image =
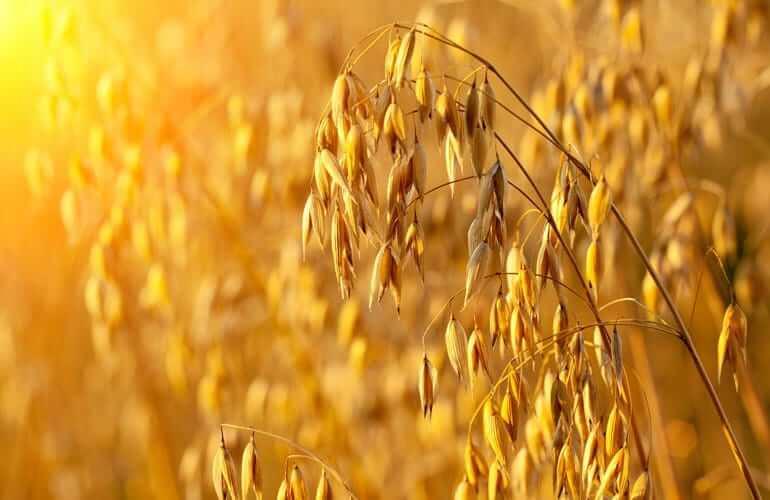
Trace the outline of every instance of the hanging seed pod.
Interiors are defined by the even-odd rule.
[[[478,246],[482,243],[482,234],[483,230],[482,225],[482,219],[477,216],[473,220],[469,226],[467,234],[467,243],[468,253],[469,259],[473,254],[473,253]]]
[[[621,419],[617,404],[613,404],[612,408],[607,418],[605,434],[605,448],[604,452],[606,456],[613,456],[618,450],[622,444],[621,439],[623,436]]]
[[[508,478],[505,469],[496,460],[490,468],[487,486],[487,494],[488,500],[495,500],[499,498],[503,498],[505,491],[508,487]]]
[[[401,88],[405,79],[408,78],[408,73],[415,45],[415,28],[412,28],[404,37],[401,41],[395,59],[393,73],[393,83],[396,88]]]
[[[652,318],[657,311],[660,297],[658,288],[651,274],[647,272],[644,277],[642,283],[642,293],[645,305],[648,310],[648,315]]]
[[[560,357],[568,341],[569,337],[565,335],[569,327],[566,306],[561,302],[559,302],[554,313],[552,325],[552,332],[556,339],[555,343],[557,354]]]
[[[488,74],[485,74],[484,82],[480,88],[479,94],[479,106],[481,114],[481,120],[487,129],[491,130],[495,130],[496,120],[496,99],[494,91],[488,79]]]
[[[487,351],[484,339],[483,334],[479,328],[475,326],[468,340],[466,351],[470,385],[472,388],[480,367],[486,374],[491,381],[491,377],[486,359],[486,355]]]
[[[590,227],[594,233],[598,233],[600,227],[606,218],[612,205],[612,194],[606,179],[603,174],[594,187],[590,196],[588,206],[588,219]]]
[[[353,124],[350,128],[346,137],[345,146],[344,163],[348,181],[352,185],[356,185],[359,178],[362,173],[363,167],[365,160],[365,151],[366,147],[364,141],[362,129],[358,124]]]
[[[718,345],[718,382],[721,381],[721,377],[724,365],[727,363],[733,372],[735,386],[738,390],[737,363],[741,362],[745,363],[747,359],[746,347],[747,337],[747,320],[745,315],[741,308],[735,303],[731,303],[727,308],[723,317],[722,329],[719,336]]]
[[[322,155],[316,153],[315,158],[313,176],[314,183],[319,197],[323,204],[327,205],[329,201],[331,192],[330,180],[322,160]]]
[[[519,284],[519,271],[521,267],[521,262],[522,252],[517,238],[513,243],[507,255],[505,267],[508,290],[514,293],[520,289]]]
[[[424,282],[424,269],[423,265],[424,243],[424,234],[421,226],[415,215],[414,219],[407,230],[405,238],[405,251],[409,253],[414,261],[423,282]]]
[[[307,199],[303,210],[301,227],[302,239],[302,257],[304,262],[306,256],[306,251],[312,235],[312,216],[311,218],[314,202],[314,194],[311,192]]]
[[[445,163],[449,185],[451,197],[454,198],[456,187],[455,181],[457,178],[456,172],[458,164],[457,157],[455,153],[455,150],[452,144],[454,140],[454,136],[452,135],[451,131],[447,131],[447,136],[444,142],[444,149]]]
[[[645,44],[643,28],[642,24],[640,7],[636,5],[628,9],[623,18],[621,29],[621,45],[630,52],[638,54],[642,52]]]
[[[305,483],[300,467],[296,465],[292,469],[289,478],[289,488],[291,500],[307,500],[307,495]]]
[[[529,327],[527,319],[521,305],[517,303],[513,307],[510,318],[510,340],[515,356],[521,358],[528,352],[531,356],[535,351],[535,342],[533,329]]]
[[[491,252],[489,245],[485,242],[481,242],[476,248],[470,258],[467,265],[466,273],[465,290],[464,307],[467,306],[470,300],[479,290]]]
[[[466,478],[464,478],[455,489],[454,500],[472,500],[472,489],[470,484]]]
[[[519,280],[520,296],[529,311],[533,310],[536,304],[536,288],[534,276],[526,261],[522,252],[520,261]]]
[[[395,101],[390,103],[385,113],[383,121],[383,136],[387,144],[392,155],[395,155],[398,147],[404,148],[406,144],[406,128],[403,111]]]
[[[373,104],[369,90],[364,82],[358,75],[351,71],[348,75],[348,84],[351,89],[349,100],[349,104],[352,109],[361,122],[365,122],[374,115],[374,110]]]
[[[411,166],[411,170],[412,184],[420,199],[422,200],[426,190],[427,178],[427,158],[425,150],[420,141],[416,139],[413,153],[410,164]]]
[[[465,368],[464,357],[466,353],[467,345],[467,334],[459,321],[451,313],[445,332],[445,339],[447,354],[450,364],[457,375],[460,381],[463,381],[465,376]]]
[[[437,101],[436,110],[439,114],[440,118],[444,121],[448,130],[452,132],[453,135],[459,143],[462,143],[462,123],[455,99],[450,94],[445,84],[442,93],[443,98],[441,107],[440,108]]]
[[[436,129],[438,143],[440,144],[445,140],[449,126],[449,120],[451,120],[451,115],[449,107],[449,101],[451,97],[445,84],[442,91],[438,93],[435,102],[435,110],[438,118],[434,121]]]
[[[488,148],[488,137],[486,131],[483,129],[479,129],[472,137],[472,146],[471,151],[472,155],[472,164],[477,177],[480,180],[483,174]]]
[[[609,493],[613,482],[617,480],[620,476],[624,467],[624,463],[627,459],[627,449],[625,447],[614,454],[601,477],[600,485],[595,494],[595,498],[602,498]],[[618,493],[622,495],[622,491]]]
[[[515,456],[512,468],[512,479],[513,491],[517,498],[529,498],[529,487],[532,470],[532,460],[526,447],[522,447]]]
[[[390,285],[392,281],[393,269],[396,265],[395,259],[392,252],[390,242],[386,242],[381,247],[374,261],[370,290],[369,307],[371,309],[375,301],[380,302],[385,291]]]
[[[333,182],[338,186],[346,193],[352,196],[353,194],[345,179],[345,177],[335,156],[328,150],[325,149],[320,152],[321,162],[326,172]]]
[[[315,500],[333,500],[333,492],[329,481],[327,477],[326,470],[327,469],[323,468],[320,475],[316,490]]]
[[[466,444],[464,455],[464,468],[466,477],[469,483],[476,489],[481,479],[488,476],[488,468],[486,460],[481,452],[473,443],[469,437]]]
[[[652,497],[651,493],[651,489],[649,487],[649,475],[647,471],[643,471],[637,478],[634,482],[632,487],[630,491],[630,500],[648,500]]]
[[[506,431],[501,418],[491,399],[489,397],[484,404],[483,413],[483,430],[485,439],[495,455],[498,462],[504,466],[507,464],[506,447],[506,443],[505,439]]]
[[[276,500],[291,500],[291,496],[290,489],[288,485],[287,480],[284,478],[280,484],[276,496]]]
[[[242,500],[246,500],[252,491],[256,500],[262,500],[263,496],[262,483],[262,470],[258,453],[257,453],[255,440],[253,434],[250,440],[244,449],[241,464],[241,491],[243,496]]]
[[[517,438],[518,426],[518,408],[517,399],[509,385],[507,388],[500,406],[500,414],[508,434],[512,442],[515,442]]]
[[[393,82],[396,67],[396,63],[401,46],[401,38],[399,34],[395,38],[390,41],[386,54],[385,61],[385,74],[387,82]]]
[[[216,494],[219,500],[235,500],[239,499],[237,485],[235,481],[235,467],[232,457],[226,447],[223,438],[212,464],[212,477]]]
[[[586,253],[586,266],[585,270],[586,278],[596,301],[598,294],[598,288],[602,273],[602,263],[599,248],[598,233],[594,233],[594,237],[589,246]]]
[[[418,103],[420,119],[423,123],[427,118],[431,118],[434,106],[435,92],[434,86],[430,76],[427,72],[423,64],[415,82],[415,96]]]
[[[477,90],[477,85],[475,77],[468,93],[465,102],[465,128],[472,139],[475,134],[477,126],[478,126],[480,114],[480,107],[479,96]]]
[[[504,214],[506,182],[504,170],[498,158],[491,168],[490,175],[492,179],[492,183],[498,208],[501,214]]]
[[[503,294],[502,285],[498,290],[496,297],[490,307],[489,324],[491,339],[491,344],[493,348],[499,338],[503,338],[503,342],[501,346],[501,354],[506,342],[506,334],[509,328],[510,310]]]
[[[426,355],[424,355],[418,375],[418,389],[424,418],[430,418],[437,391],[437,374],[436,370],[430,362]]]
[[[331,102],[332,118],[338,126],[342,119],[343,115],[347,113],[347,105],[350,93],[350,89],[348,86],[348,82],[347,75],[342,73],[337,76],[334,84],[332,92]]]

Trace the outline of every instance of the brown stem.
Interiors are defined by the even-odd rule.
[[[670,294],[664,285],[658,273],[654,268],[638,240],[626,222],[616,205],[612,205],[612,210],[621,227],[631,242],[633,247],[657,286],[674,318],[675,323],[680,332],[682,340],[695,366],[721,421],[721,426],[737,464],[743,474],[754,499],[761,499],[761,495],[745,456],[739,444],[720,399],[709,377],[705,367],[695,346],[690,333]]]

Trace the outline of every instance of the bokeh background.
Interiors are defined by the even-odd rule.
[[[353,299],[341,302],[330,261],[316,245],[303,264],[300,249],[300,216],[312,173],[313,133],[342,61],[355,42],[379,25],[421,18],[489,58],[526,97],[566,74],[570,60],[632,62],[679,88],[689,60],[709,47],[720,8],[738,11],[724,79],[719,80],[719,110],[701,121],[703,136],[680,161],[686,178],[720,184],[735,216],[740,251],[726,266],[749,320],[749,365],[752,394],[736,393],[728,379],[718,389],[762,486],[770,487],[770,440],[763,416],[770,408],[768,316],[766,231],[770,183],[770,43],[766,3],[745,1],[641,1],[646,43],[642,54],[628,55],[603,2],[498,1],[400,2],[190,0],[186,1],[0,0],[0,340],[0,499],[145,498],[188,500],[214,498],[209,465],[219,440],[219,423],[250,425],[286,436],[314,450],[347,478],[360,498],[446,498],[461,476],[462,450],[474,396],[455,388],[435,341],[442,391],[430,422],[422,419],[415,387],[422,329],[464,279],[465,232],[474,204],[470,190],[452,201],[445,192],[427,201],[426,285],[414,277],[405,282],[401,317],[389,306],[366,309],[369,269],[365,263]],[[647,353],[646,370],[628,355],[643,380],[653,382],[658,408],[645,434],[655,443],[663,438],[682,498],[739,498],[746,493],[703,389],[679,342],[632,333]],[[695,289],[691,279],[677,290],[711,374],[716,377],[716,350],[724,288],[707,280]],[[643,184],[640,175],[626,180],[636,193],[626,211],[648,248],[658,235],[656,224],[676,197],[663,181]],[[642,267],[620,249],[607,266],[617,289],[639,296]],[[266,496],[273,497],[289,448],[271,440],[257,439],[264,463]],[[370,82],[380,78],[384,46],[362,60],[357,72]],[[713,217],[714,196],[698,204],[701,224],[708,228]],[[445,56],[445,66],[462,75],[472,64]],[[249,436],[227,431],[228,442],[238,451]],[[546,186],[552,182],[553,165],[535,173]],[[504,130],[518,140],[523,130],[510,123]],[[311,485],[319,471],[309,465],[305,471]],[[750,24],[756,7],[759,27]],[[701,290],[693,309],[693,289]]]

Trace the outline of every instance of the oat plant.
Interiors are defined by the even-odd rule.
[[[428,319],[421,338],[424,354],[416,372],[421,411],[429,419],[436,399],[452,397],[452,388],[438,387],[438,371],[428,346],[441,343],[458,381],[457,388],[481,395],[468,422],[463,475],[456,484],[455,499],[473,498],[473,491],[486,488],[489,498],[531,496],[536,479],[551,476],[553,496],[575,498],[651,498],[651,449],[642,430],[649,411],[633,403],[653,387],[645,387],[625,363],[624,336],[633,328],[678,339],[691,360],[719,418],[733,456],[754,498],[760,498],[758,487],[728,417],[667,283],[616,204],[600,147],[613,138],[612,130],[590,127],[592,114],[608,109],[629,110],[634,95],[634,76],[600,72],[595,88],[579,87],[555,130],[489,60],[424,24],[394,23],[374,30],[353,47],[343,64],[316,129],[312,180],[302,217],[303,254],[315,239],[330,254],[341,297],[348,298],[363,273],[368,246],[374,250],[368,289],[370,309],[389,293],[398,314],[403,298],[403,284],[411,265],[421,280],[431,265],[424,253],[430,244],[423,226],[425,197],[454,196],[461,186],[471,191],[476,208],[467,227],[467,261],[463,287],[449,297],[437,315]],[[623,234],[646,272],[642,297],[607,297],[604,239]],[[735,369],[745,361],[747,320],[733,298],[728,304],[719,341],[719,372]],[[551,151],[545,158],[556,177],[549,195],[538,183],[534,170],[511,145],[506,132],[511,124],[521,124],[538,147]],[[384,75],[376,84],[366,83],[356,68],[363,57],[384,46]],[[664,89],[653,96],[654,120],[662,129],[672,123],[670,94]],[[449,64],[439,65],[438,49],[460,54],[474,67],[468,74],[451,74]],[[637,303],[643,314],[638,317],[612,316],[608,309],[619,302]],[[431,187],[441,162],[433,157],[443,157],[445,178]],[[666,305],[667,319],[654,310],[656,300]],[[554,100],[566,100],[564,88],[553,88]],[[624,35],[632,41],[641,35],[626,25]],[[729,220],[716,230],[729,239]],[[473,322],[462,323],[463,311],[473,311]],[[643,120],[635,139],[646,140]],[[539,249],[530,255],[530,240]]]

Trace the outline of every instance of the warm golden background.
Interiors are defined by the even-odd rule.
[[[734,11],[718,103],[699,114],[693,139],[676,167],[697,187],[705,180],[721,185],[736,222],[738,250],[726,267],[749,321],[749,382],[737,394],[728,375],[717,388],[765,495],[770,487],[770,438],[765,414],[770,411],[768,266],[767,224],[770,205],[770,44],[767,3],[748,0],[626,2],[640,9],[645,39],[644,53],[630,55],[607,13],[608,2],[509,0],[366,2],[282,0],[0,0],[0,277],[0,499],[214,499],[210,462],[218,444],[220,423],[249,425],[290,438],[313,450],[347,478],[359,498],[447,499],[462,476],[462,456],[472,397],[458,387],[442,359],[440,335],[429,346],[442,377],[432,421],[422,419],[415,381],[422,353],[418,334],[464,279],[465,233],[475,201],[468,189],[452,202],[445,191],[427,200],[426,286],[413,273],[405,283],[401,318],[389,304],[366,310],[372,250],[365,249],[353,301],[341,302],[329,257],[314,244],[304,265],[300,249],[300,217],[313,170],[314,131],[342,61],[355,42],[380,25],[421,18],[490,59],[525,96],[535,96],[566,72],[570,61],[633,63],[679,92],[688,63],[712,45],[720,14]],[[700,382],[679,341],[634,331],[625,355],[658,400],[651,425],[643,402],[636,405],[646,439],[663,443],[682,498],[740,498],[747,493]],[[688,317],[695,289],[701,289],[691,322],[696,344],[714,381],[724,288],[706,279],[696,287],[704,249],[694,248],[683,259],[688,276],[672,288]],[[664,214],[676,197],[664,165],[646,178],[639,169],[622,181],[629,186],[625,209],[646,248],[652,247]],[[624,246],[606,264],[614,296],[639,295],[643,269]],[[289,448],[277,441],[257,438],[265,470],[265,496],[273,499]],[[363,59],[356,71],[370,83],[381,79],[384,45]],[[699,220],[710,236],[716,197],[707,193],[696,196]],[[226,431],[236,457],[249,434]],[[474,66],[449,57],[445,69],[461,75]],[[554,164],[534,174],[550,190]],[[523,129],[509,122],[502,127],[517,145]],[[438,174],[430,173],[431,185],[443,179],[439,156],[431,152]],[[315,484],[319,468],[302,462],[309,484]],[[656,443],[652,451],[654,477],[660,449]],[[468,329],[475,315],[469,310],[463,318]],[[666,497],[656,476],[656,498]]]

